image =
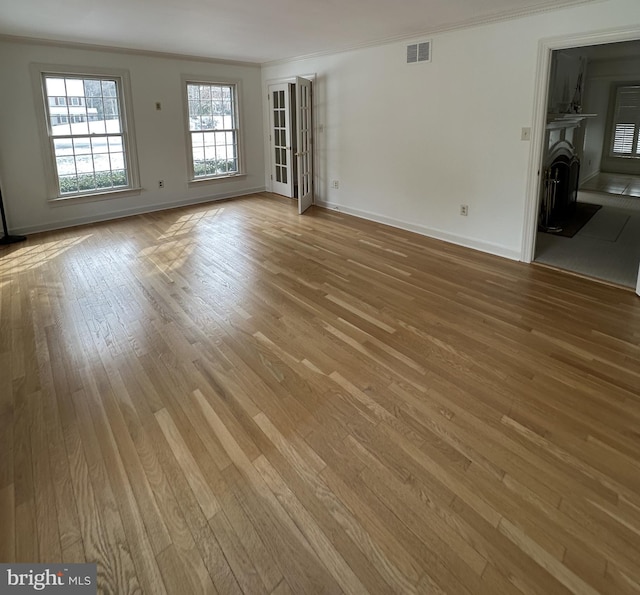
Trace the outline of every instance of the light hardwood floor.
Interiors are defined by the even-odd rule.
[[[473,594],[640,593],[640,300],[633,293],[545,269],[509,261],[321,209],[299,217],[291,203],[262,195],[38,235],[0,252],[0,561],[97,561],[100,593],[394,593]]]

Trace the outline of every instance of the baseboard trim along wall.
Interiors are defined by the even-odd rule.
[[[188,206],[240,197],[258,193],[265,191],[265,186],[262,186],[237,192],[231,192],[196,198],[191,198],[154,205],[149,205],[116,211],[106,214],[98,216],[88,216],[70,219],[58,222],[53,222],[38,226],[39,225],[19,228],[12,228],[12,233],[26,235],[55,230],[118,219],[126,217],[170,209],[184,206]]]
[[[520,250],[511,249],[501,245],[480,241],[420,225],[399,220],[378,214],[342,206],[338,204],[316,200],[314,204],[319,207],[337,211],[371,221],[384,224],[401,229],[417,233],[429,237],[513,260],[519,261],[521,256]]]

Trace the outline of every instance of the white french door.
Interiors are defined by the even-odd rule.
[[[313,129],[312,118],[312,81],[296,76],[296,118],[297,146],[296,156],[297,160],[298,194],[298,208],[300,215],[313,204],[313,142],[312,133]]]
[[[290,114],[290,87],[288,83],[269,85],[271,154],[271,186],[272,192],[293,198],[292,151]]]

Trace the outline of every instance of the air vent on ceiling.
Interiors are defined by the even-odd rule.
[[[431,42],[428,41],[407,45],[407,63],[429,62],[431,59]]]

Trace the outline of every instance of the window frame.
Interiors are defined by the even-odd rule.
[[[223,77],[215,77],[203,75],[191,75],[183,74],[181,88],[183,103],[183,116],[186,151],[186,161],[189,186],[230,180],[239,177],[246,176],[244,153],[244,138],[242,122],[242,80]],[[201,176],[195,176],[195,166],[193,157],[192,132],[200,132],[190,130],[190,121],[188,87],[191,84],[230,86],[233,90],[233,102],[237,150],[237,158],[238,166],[236,172],[213,175]]]
[[[618,101],[618,97],[621,89],[638,87],[640,93],[640,82],[634,81],[625,81],[623,82],[617,82],[612,84],[607,119],[607,133],[605,137],[607,145],[605,149],[606,158],[610,160],[636,160],[640,159],[640,107],[639,107],[632,140],[632,149],[630,154],[626,153],[614,152],[615,139],[616,133],[616,108]]]
[[[46,180],[48,201],[53,204],[67,204],[121,197],[129,195],[137,195],[141,193],[138,165],[135,129],[134,129],[130,79],[128,70],[117,69],[73,66],[54,64],[31,64],[32,81],[36,98],[37,120],[43,148],[42,153]],[[115,80],[118,91],[123,149],[128,180],[127,186],[107,189],[103,188],[64,194],[60,193],[58,172],[54,144],[55,137],[51,134],[51,128],[46,81],[46,77],[54,77],[93,78],[104,78]],[[80,136],[94,136],[88,133]]]

